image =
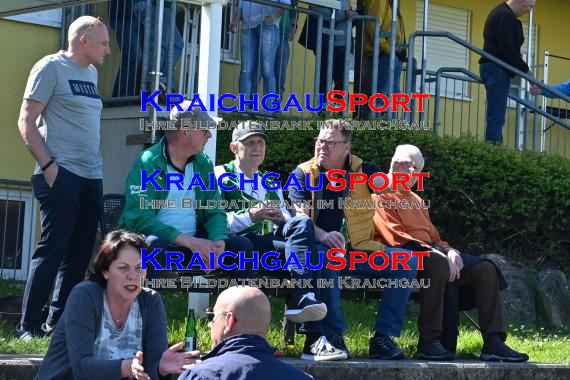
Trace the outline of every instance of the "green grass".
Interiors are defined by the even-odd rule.
[[[513,349],[528,353],[532,362],[570,364],[570,328],[554,329],[532,325],[522,325],[518,323],[508,323],[508,343]],[[375,316],[377,309],[377,301],[362,302],[342,300],[342,308],[347,327],[344,337],[353,357],[366,357],[368,350],[368,341],[373,332]],[[268,336],[269,343],[278,348],[283,356],[299,357],[305,337],[297,334],[294,347],[285,345],[283,339],[283,318],[284,300],[271,297],[272,321]],[[5,321],[0,320],[0,354],[43,354],[47,350],[49,339],[36,339],[30,342],[19,341],[15,336],[13,327]],[[168,293],[163,296],[167,312],[168,338],[170,343],[182,341],[184,337],[184,322],[187,304],[187,294]],[[460,334],[458,342],[458,358],[476,359],[482,347],[482,339],[479,332],[462,316],[460,326]],[[417,315],[411,314],[406,316],[402,333],[396,340],[410,358],[415,352],[418,336],[416,323]],[[198,347],[203,351],[209,350],[211,345],[208,326],[205,319],[198,318]],[[10,282],[0,281],[0,296],[22,294],[22,288]]]

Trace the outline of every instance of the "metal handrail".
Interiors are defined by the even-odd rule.
[[[502,61],[494,56],[474,45],[468,42],[463,40],[449,32],[422,32],[413,32],[410,36],[409,48],[410,54],[413,54],[415,41],[415,37],[434,37],[447,38],[468,49],[478,54],[507,71],[521,77],[544,90],[548,91],[559,97],[566,102],[570,102],[570,97],[539,81],[535,78]],[[557,123],[565,128],[570,130],[570,125],[558,118],[543,111],[537,106],[518,97],[510,97],[515,101]],[[406,70],[406,93],[412,93],[412,68],[410,64]],[[410,121],[414,120],[414,108],[415,104],[412,103],[410,115]],[[466,70],[465,72],[457,70],[467,75],[474,74]]]

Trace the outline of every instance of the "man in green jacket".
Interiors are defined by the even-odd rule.
[[[176,129],[167,130],[164,137],[156,144],[143,152],[132,168],[125,185],[126,204],[119,223],[122,228],[146,235],[150,246],[148,257],[158,248],[163,249],[151,257],[161,266],[157,266],[149,259],[149,278],[157,278],[153,269],[172,269],[172,263],[166,268],[166,251],[177,251],[183,253],[185,268],[194,252],[199,252],[204,265],[209,268],[218,268],[217,263],[210,267],[210,252],[214,252],[215,259],[224,251],[239,252],[251,252],[252,246],[248,240],[242,237],[228,238],[225,211],[219,207],[198,208],[188,207],[188,198],[205,206],[209,200],[218,202],[221,198],[219,189],[216,183],[211,185],[214,191],[210,191],[210,175],[214,170],[210,159],[203,151],[208,140],[212,135],[208,128],[215,124],[207,113],[197,110],[179,111],[174,107],[170,119],[175,122]],[[166,183],[167,172],[171,179],[173,175],[184,179],[180,186],[171,183],[168,191]],[[164,201],[172,207],[158,209],[156,201]],[[231,265],[234,261],[227,255],[224,259],[224,265]],[[198,174],[206,189],[195,185]],[[250,277],[245,271],[240,271],[239,276],[243,278]],[[181,105],[184,110],[189,106],[187,101]],[[153,178],[154,181],[143,182],[143,178]]]

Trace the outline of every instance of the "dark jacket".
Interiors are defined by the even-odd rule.
[[[525,73],[529,71],[529,67],[522,58],[520,50],[524,40],[523,28],[521,22],[506,3],[501,3],[491,11],[487,18],[484,28],[483,34],[484,38],[484,45],[483,50],[489,53]],[[490,62],[486,58],[482,57],[479,62],[484,63]]]
[[[95,379],[108,380],[121,378],[121,359],[113,360],[104,360],[93,357],[94,343],[99,331],[103,314],[104,290],[96,281],[86,281],[77,285],[72,291],[67,301],[65,310],[57,325],[51,338],[50,346],[40,367],[35,379]],[[137,298],[141,312],[143,323],[142,339],[144,358],[143,366],[152,379],[159,379],[158,368],[162,354],[167,348],[166,313],[161,297],[157,292],[149,289],[143,289]]]
[[[241,334],[227,338],[221,342],[209,353],[203,357],[201,362],[180,375],[179,380],[206,380],[211,379],[230,380],[308,380],[313,378],[300,370],[274,357],[273,351],[265,339],[256,335]]]

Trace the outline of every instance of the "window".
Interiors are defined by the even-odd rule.
[[[33,234],[35,222],[33,197],[30,191],[22,190],[0,189],[0,277],[7,279],[25,280],[27,276],[31,252],[34,246],[33,241]]]
[[[447,38],[431,37],[426,40],[427,46],[427,70],[435,72],[442,67],[455,67],[469,69],[469,57],[468,50]],[[430,3],[428,19],[428,31],[447,31],[465,41],[469,41],[470,14],[467,10]],[[442,79],[441,86],[441,95],[458,99],[468,99],[469,82],[447,79]],[[423,31],[424,7],[424,0],[418,0],[416,7],[416,30]],[[418,66],[421,66],[422,46],[422,39],[418,37],[415,41],[414,56],[418,61]],[[435,94],[435,83],[425,83],[431,94]],[[416,92],[420,87],[420,80],[418,76]],[[463,76],[460,72],[453,75]]]

